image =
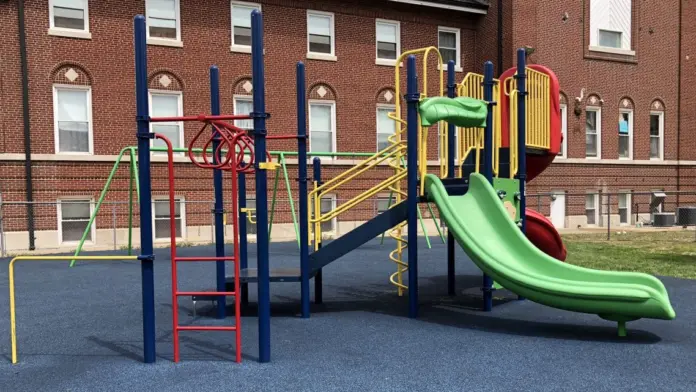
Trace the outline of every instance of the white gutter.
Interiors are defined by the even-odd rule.
[[[452,5],[436,3],[431,2],[427,1],[413,0],[388,0],[393,2],[411,4],[423,6],[459,11],[485,15],[487,14],[487,10],[470,7]]]

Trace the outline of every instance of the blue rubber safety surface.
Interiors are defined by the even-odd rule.
[[[312,318],[299,319],[299,283],[272,284],[272,363],[256,363],[258,340],[254,305],[256,285],[250,287],[252,305],[243,313],[243,364],[234,363],[232,332],[181,332],[182,363],[172,363],[170,267],[167,248],[156,250],[157,364],[142,364],[142,336],[140,270],[137,262],[84,262],[69,270],[66,262],[19,262],[16,267],[18,313],[19,365],[10,365],[9,307],[6,259],[0,265],[0,391],[454,391],[696,391],[696,304],[696,281],[664,278],[678,317],[673,321],[644,320],[628,323],[629,337],[618,339],[615,324],[590,315],[565,312],[526,301],[499,300],[491,313],[479,312],[481,274],[457,247],[457,297],[446,296],[446,247],[436,237],[430,250],[420,238],[420,319],[407,319],[407,297],[398,298],[387,280],[394,267],[386,256],[393,243],[375,240],[324,268],[324,305],[312,305]],[[214,263],[182,263],[179,269],[181,291],[214,288]],[[179,299],[181,323],[228,324],[232,321],[211,319],[211,304],[198,303],[198,317],[193,319],[190,298]],[[295,267],[299,266],[297,243],[274,243],[271,247],[272,267]],[[214,255],[213,246],[180,248],[181,256]],[[250,268],[255,265],[254,244],[250,244]]]

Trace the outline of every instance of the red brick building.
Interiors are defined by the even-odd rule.
[[[696,143],[689,137],[696,129],[696,68],[696,27],[683,22],[696,15],[696,5],[687,1],[668,2],[619,0],[543,1],[451,0],[429,1],[396,0],[333,2],[272,0],[254,3],[223,0],[141,0],[137,1],[41,0],[0,0],[0,31],[5,38],[0,63],[0,190],[3,202],[4,243],[7,249],[27,249],[32,228],[36,248],[72,245],[85,225],[90,203],[55,205],[58,200],[96,201],[121,148],[136,144],[132,17],[140,13],[148,16],[150,89],[152,115],[198,114],[209,111],[208,66],[220,66],[222,112],[244,113],[249,110],[250,84],[249,10],[260,7],[264,16],[267,110],[273,115],[268,123],[270,134],[296,132],[294,65],[301,60],[307,64],[311,141],[316,149],[343,152],[376,152],[380,138],[380,122],[394,101],[394,57],[406,50],[437,45],[445,58],[456,60],[458,81],[468,72],[481,72],[483,61],[492,60],[498,73],[512,66],[516,47],[528,47],[530,62],[548,65],[560,79],[566,133],[565,156],[530,185],[530,192],[568,192],[686,190],[695,185]],[[185,238],[209,238],[212,173],[206,173],[177,156],[177,196],[186,202],[179,221]],[[126,225],[127,207],[119,205],[99,214],[90,240],[98,245],[113,242],[110,227]],[[562,226],[587,225],[586,211],[592,198],[562,197]],[[168,124],[156,130],[171,135],[174,143],[184,147],[198,130],[199,124]],[[118,170],[106,201],[119,202],[128,200],[128,169]],[[386,168],[335,194],[339,200],[349,198],[383,176]],[[155,157],[153,188],[159,197],[165,194],[163,157]],[[324,161],[326,178],[353,165],[351,157]],[[29,199],[29,191],[36,204],[31,217],[26,206],[6,204]],[[429,157],[436,159],[437,138],[431,131]],[[270,149],[295,151],[291,144],[273,143]],[[374,205],[347,219],[358,220],[373,212]],[[28,165],[26,139],[30,141],[31,161]]]

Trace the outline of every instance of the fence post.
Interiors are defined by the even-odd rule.
[[[537,212],[541,213],[541,194],[537,194]]]
[[[7,256],[6,255],[5,238],[4,228],[3,201],[2,194],[0,194],[0,255],[3,257]]]
[[[116,252],[117,248],[117,218],[116,209],[116,205],[115,203],[112,207],[112,211],[113,225],[112,230],[113,228],[113,248]]]
[[[211,243],[215,245],[215,214],[216,216],[215,209],[215,204],[216,203],[212,202],[210,204],[211,208],[209,209],[211,212],[211,222],[210,227],[211,239]]]
[[[598,212],[597,216],[599,220],[600,221],[596,224],[600,227],[604,226],[603,220],[602,222],[604,212],[602,199],[603,201],[603,193],[601,189],[598,192],[598,200],[599,202],[597,206]]]
[[[611,228],[611,193],[607,193],[607,241],[609,241],[611,236],[610,232]]]

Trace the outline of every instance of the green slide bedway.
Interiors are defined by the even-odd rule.
[[[444,221],[456,240],[478,267],[508,290],[541,304],[570,311],[596,314],[604,319],[618,322],[619,336],[626,336],[625,322],[646,318],[672,320],[676,315],[671,305],[664,285],[655,277],[642,273],[603,271],[584,268],[564,263],[546,255],[529,241],[509,216],[494,189],[482,175],[475,173],[470,176],[469,192],[462,196],[449,196],[439,177],[428,174],[425,181],[428,199],[436,204]]]

